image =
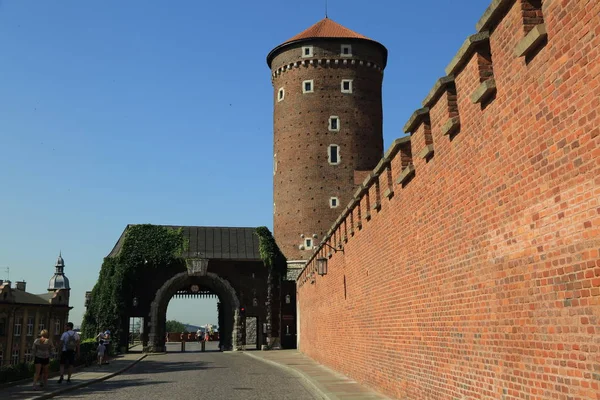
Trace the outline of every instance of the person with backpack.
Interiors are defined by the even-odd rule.
[[[68,322],[65,326],[65,332],[61,335],[60,344],[62,350],[60,358],[60,376],[58,383],[62,383],[64,374],[65,364],[68,368],[67,384],[71,382],[71,377],[76,356],[79,356],[80,346],[80,338],[77,332],[73,331],[73,322]]]

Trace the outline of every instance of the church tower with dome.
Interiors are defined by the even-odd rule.
[[[273,86],[274,120],[273,172],[274,192],[274,236],[290,267],[301,268],[332,224],[351,199],[353,194],[365,178],[376,166],[383,155],[382,110],[382,89],[383,73],[387,60],[387,49],[381,44],[326,18],[271,50],[267,57]]]
[[[65,268],[64,260],[61,253],[60,253],[57,260],[55,267],[55,272],[49,282],[48,291],[53,292],[57,290],[65,289],[66,290],[70,290],[69,280],[64,273],[64,266]]]

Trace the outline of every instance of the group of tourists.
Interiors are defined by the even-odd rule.
[[[40,390],[48,385],[48,380],[50,359],[59,349],[60,371],[60,376],[56,383],[60,384],[64,381],[65,367],[67,370],[67,377],[66,382],[70,383],[76,358],[80,355],[80,344],[81,340],[79,334],[73,330],[73,323],[69,322],[65,326],[65,330],[61,335],[58,347],[56,347],[50,338],[48,330],[43,329],[33,344],[33,350],[35,370],[33,382],[33,390]],[[111,340],[111,335],[109,330],[105,330],[96,336],[97,344],[97,361],[99,366],[103,364],[108,364],[108,357]]]
[[[56,351],[54,344],[50,339],[48,330],[43,329],[33,344],[33,350],[35,370],[33,384],[33,390],[39,390],[48,385],[48,379],[50,358]],[[76,356],[79,356],[80,346],[80,338],[78,333],[73,330],[73,323],[69,322],[65,326],[65,330],[61,336],[58,348],[60,351],[60,377],[57,383],[62,383],[64,378],[65,366],[67,367],[67,383],[71,383],[71,377]]]

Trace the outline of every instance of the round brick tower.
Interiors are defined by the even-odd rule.
[[[267,63],[271,69],[274,92],[274,234],[279,246],[290,264],[303,264],[350,200],[357,187],[383,156],[382,115],[382,81],[388,53],[384,46],[325,18],[301,33],[273,49],[267,56]]]

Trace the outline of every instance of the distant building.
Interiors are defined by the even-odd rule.
[[[26,281],[16,282],[12,287],[10,281],[0,280],[0,365],[16,364],[24,361],[28,362],[33,361],[32,346],[33,342],[42,329],[47,329],[52,340],[57,344],[69,315],[69,305],[70,287],[68,278],[64,274],[64,260],[60,254],[55,265],[55,272],[50,280],[47,293],[39,294],[34,294],[26,292]]]

